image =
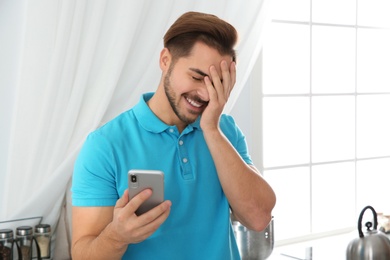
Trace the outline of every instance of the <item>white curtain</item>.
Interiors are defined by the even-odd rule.
[[[135,104],[142,93],[155,90],[161,74],[158,65],[159,52],[162,48],[162,37],[166,30],[179,15],[190,10],[212,13],[226,20],[235,26],[239,33],[237,83],[225,112],[230,112],[246,82],[261,48],[268,0],[255,0],[241,1],[219,0],[215,1],[203,0],[190,1],[170,0],[158,1],[146,0],[0,0],[0,106],[1,110],[0,187],[0,221],[38,216],[42,216],[44,222],[56,227],[72,175],[73,163],[86,135],[100,125]]]

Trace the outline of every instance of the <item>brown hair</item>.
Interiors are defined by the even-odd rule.
[[[230,24],[214,15],[210,14],[195,12],[187,12],[182,15],[173,23],[164,36],[164,47],[168,48],[172,55],[174,60],[183,57],[189,56],[192,48],[196,42],[200,41],[211,47],[215,48],[222,55],[230,55],[235,62],[236,60],[236,54],[234,48],[238,38],[236,29]]]

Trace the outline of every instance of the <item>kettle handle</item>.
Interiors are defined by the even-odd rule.
[[[372,211],[374,218],[374,228],[376,231],[378,223],[377,220],[377,214],[373,207],[371,206],[366,206],[362,211],[360,214],[358,222],[358,227],[359,237],[362,238],[364,237],[364,235],[361,229],[362,229],[362,221],[364,213],[367,209],[370,209]]]

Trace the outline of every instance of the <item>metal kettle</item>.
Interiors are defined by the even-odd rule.
[[[383,233],[377,229],[378,223],[377,218],[377,214],[373,207],[367,205],[360,214],[358,222],[358,226],[359,238],[356,238],[350,242],[347,248],[347,260],[390,260],[390,239]],[[362,228],[362,221],[364,213],[369,208],[372,212],[374,217],[373,219],[374,223],[368,222],[366,223],[367,231],[363,235]],[[372,225],[374,225],[372,230]]]

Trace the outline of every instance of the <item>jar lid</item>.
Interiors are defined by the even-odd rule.
[[[0,229],[0,239],[4,239],[13,238],[13,230],[11,229]]]
[[[31,235],[33,234],[33,231],[31,226],[20,226],[22,227],[17,227],[16,232],[18,236],[22,236]]]
[[[38,233],[49,233],[51,230],[51,226],[48,224],[39,224],[35,226],[35,232]]]

